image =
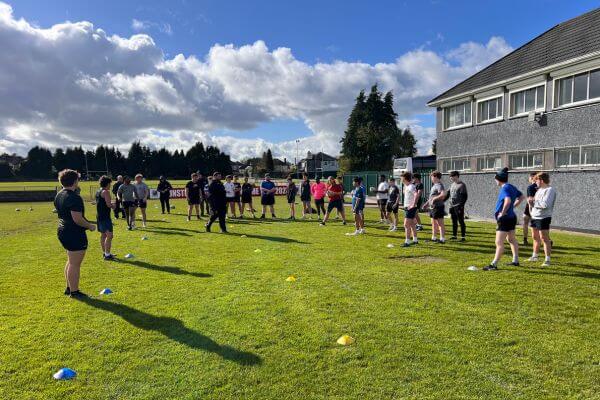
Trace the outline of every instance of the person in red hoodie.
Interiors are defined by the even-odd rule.
[[[320,225],[324,226],[329,218],[330,213],[333,209],[337,209],[339,214],[342,218],[342,224],[346,225],[345,213],[344,208],[343,195],[344,189],[340,182],[332,177],[328,177],[329,182],[327,186],[327,194],[329,201],[327,211]]]
[[[321,210],[324,216],[326,212],[324,205],[324,198],[327,191],[327,187],[324,183],[320,181],[320,178],[316,178],[316,183],[311,186],[311,193],[313,198],[314,198],[316,210],[317,210],[318,218],[319,220],[321,217]]]

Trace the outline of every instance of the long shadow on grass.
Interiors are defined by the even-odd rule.
[[[284,237],[276,236],[271,236],[252,234],[244,234],[249,238],[257,239],[284,243],[288,243],[307,244],[307,242],[305,242],[294,239]]]
[[[147,262],[136,260],[130,260],[116,259],[115,262],[127,264],[151,270],[169,273],[176,275],[188,275],[201,278],[208,278],[213,276],[211,274],[195,272],[190,272],[182,269],[178,267],[170,266],[164,266],[153,264]]]
[[[578,271],[570,271],[551,269],[527,269],[519,268],[514,270],[515,271],[523,273],[536,274],[554,275],[566,277],[576,277],[596,279],[600,279],[600,273],[594,273]]]
[[[227,360],[235,362],[242,365],[253,365],[260,364],[262,361],[258,355],[248,352],[238,350],[230,346],[224,345],[220,345],[208,337],[186,327],[183,322],[177,319],[169,317],[157,316],[143,312],[125,305],[88,297],[79,300],[95,308],[110,312],[122,318],[132,325],[138,328],[149,331],[154,331],[160,333],[168,338],[193,349],[197,349],[214,353]]]

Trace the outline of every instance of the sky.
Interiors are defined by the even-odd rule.
[[[435,137],[434,111],[426,106],[427,101],[558,23],[598,7],[598,1],[565,2],[556,0],[491,2],[454,0],[384,1],[194,1],[190,0],[102,1],[56,0],[51,2],[27,0],[0,2],[0,152],[24,154],[35,144],[51,148],[81,145],[88,149],[104,143],[126,150],[135,139],[153,148],[186,149],[198,141],[217,146],[237,160],[257,156],[270,147],[276,157],[291,159],[302,158],[308,150],[338,155],[348,115],[359,91],[378,84],[381,91],[393,91],[399,127],[410,127],[416,137],[419,154],[427,154]]]

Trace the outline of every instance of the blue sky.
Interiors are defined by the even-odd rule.
[[[373,67],[381,63],[394,64],[398,58],[417,50],[435,53],[446,63],[460,68],[462,75],[476,70],[467,69],[468,59],[449,56],[463,45],[472,42],[485,46],[493,36],[503,39],[503,49],[483,58],[484,64],[507,52],[505,45],[515,48],[558,23],[597,7],[597,1],[486,1],[361,1],[198,1],[184,0],[162,1],[108,1],[98,2],[61,0],[49,2],[45,1],[20,0],[9,2],[14,20],[22,18],[35,27],[46,28],[67,21],[91,21],[95,29],[100,28],[109,36],[116,35],[125,38],[141,33],[149,35],[168,60],[179,54],[204,60],[215,45],[233,44],[235,48],[263,41],[270,52],[281,47],[290,48],[294,59],[312,67],[319,63],[331,65],[339,61],[350,63],[365,63]],[[335,136],[328,129],[339,135],[345,118],[334,129],[331,121],[316,121],[317,117],[306,117],[306,110],[298,114],[269,111],[247,123],[212,124],[202,130],[205,134],[235,138],[260,139],[273,143],[307,137],[318,131],[324,135]],[[430,112],[422,106],[425,98],[417,98],[421,105],[406,104],[407,100],[398,100],[396,108],[402,110],[400,118],[406,124],[414,124],[430,132],[423,140],[430,140],[434,120]],[[373,82],[367,79],[364,83],[353,81],[358,87],[369,87]],[[263,113],[265,107],[261,105],[252,113]]]

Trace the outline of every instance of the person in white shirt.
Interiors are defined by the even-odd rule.
[[[146,183],[143,182],[143,175],[138,173],[135,177],[135,183],[134,185],[137,202],[137,207],[139,207],[142,215],[142,226],[146,228],[146,223],[147,219],[146,215],[147,201],[149,197],[150,192],[149,188]],[[133,220],[135,226],[135,214],[134,212]]]
[[[409,171],[402,174],[402,182],[404,186],[404,203],[403,203],[405,215],[404,221],[405,235],[405,241],[403,247],[407,247],[413,244],[414,245],[418,244],[416,224],[417,204],[418,199],[417,196],[417,190],[415,186],[412,182],[412,175]],[[412,237],[412,243],[410,241],[410,237]]]
[[[386,180],[386,176],[382,174],[380,177],[380,182],[377,187],[376,196],[377,201],[380,212],[380,223],[385,223],[387,220],[387,214],[386,216],[388,197],[389,185]]]
[[[530,225],[532,229],[533,242],[533,254],[527,261],[534,262],[538,261],[538,253],[540,248],[540,244],[543,242],[545,256],[545,260],[542,266],[550,266],[550,260],[552,243],[549,233],[554,204],[556,199],[556,191],[553,187],[549,186],[550,181],[549,174],[543,172],[537,174],[534,179],[537,186],[537,190],[533,199],[528,199],[531,218]]]
[[[232,181],[233,177],[232,175],[226,175],[226,181],[224,185],[227,206],[230,210],[233,218],[237,218],[236,211],[235,186]]]

